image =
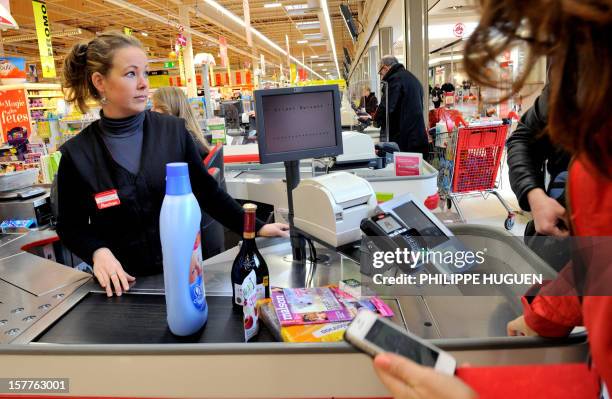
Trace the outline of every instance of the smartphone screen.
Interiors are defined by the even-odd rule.
[[[431,349],[412,339],[408,336],[397,330],[388,326],[379,320],[376,320],[366,335],[364,339],[383,349],[384,351],[398,354],[408,358],[419,364],[426,366],[434,367],[438,358],[439,353]]]

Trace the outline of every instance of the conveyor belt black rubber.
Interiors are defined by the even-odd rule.
[[[204,328],[195,334],[187,337],[178,337],[173,335],[168,328],[166,318],[165,297],[161,295],[141,294],[125,294],[120,297],[107,298],[105,294],[89,293],[84,299],[33,341],[47,343],[70,344],[149,344],[172,343],[235,343],[244,342],[242,313],[232,311],[231,298],[226,296],[210,296],[206,298],[209,311],[207,323]],[[260,324],[260,333],[250,342],[270,342],[275,340],[264,325]]]

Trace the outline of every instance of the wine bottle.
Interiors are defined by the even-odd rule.
[[[244,220],[243,241],[239,252],[233,263],[231,274],[232,290],[232,301],[234,309],[242,310],[244,299],[242,292],[242,284],[244,280],[252,270],[255,270],[256,278],[257,299],[270,298],[269,271],[266,262],[258,250],[255,241],[255,217],[257,206],[254,204],[248,203],[243,206],[244,212]]]

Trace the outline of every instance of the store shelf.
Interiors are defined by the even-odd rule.
[[[58,107],[56,106],[48,106],[46,107],[31,107],[30,110],[44,110],[55,109]]]

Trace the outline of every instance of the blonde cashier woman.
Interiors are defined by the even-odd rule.
[[[188,162],[193,192],[204,210],[230,229],[241,235],[244,215],[239,204],[220,188],[203,166],[197,148],[186,127],[185,121],[175,117],[145,110],[149,90],[147,57],[138,39],[115,32],[101,34],[87,43],[75,45],[64,61],[63,86],[68,92],[67,100],[74,103],[82,111],[87,111],[86,100],[93,99],[101,104],[100,120],[93,123],[61,147],[62,159],[58,173],[58,217],[57,232],[63,244],[83,260],[93,266],[94,275],[110,297],[130,289],[128,284],[138,276],[162,273],[162,258],[159,227],[159,215],[165,192],[165,164],[172,162]],[[260,236],[288,236],[286,224],[258,224],[257,229]]]

